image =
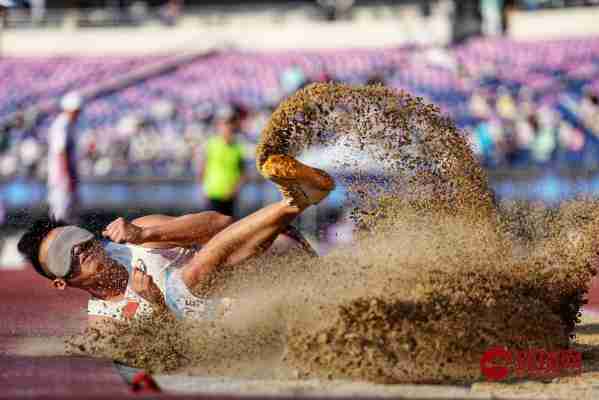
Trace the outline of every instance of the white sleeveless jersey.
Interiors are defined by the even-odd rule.
[[[205,319],[213,319],[221,313],[226,312],[230,305],[230,299],[205,299],[194,296],[185,285],[181,279],[181,269],[193,256],[198,249],[194,248],[189,249],[185,248],[153,249],[131,244],[119,244],[105,240],[102,245],[109,256],[126,267],[130,277],[123,300],[117,302],[107,301],[92,297],[88,303],[88,315],[108,317],[123,321],[150,315],[153,311],[151,304],[135,293],[131,287],[132,271],[135,266],[145,269],[146,273],[152,277],[154,282],[164,295],[168,307],[178,318]]]

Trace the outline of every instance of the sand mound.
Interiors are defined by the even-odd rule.
[[[360,244],[369,248],[370,258],[362,254],[350,262],[365,263],[374,261],[375,266],[365,264],[367,272],[361,279],[364,284],[379,283],[369,287],[367,294],[329,304],[328,318],[316,326],[294,324],[288,335],[288,361],[306,376],[360,379],[383,383],[414,382],[467,382],[480,379],[480,357],[490,348],[499,345],[512,349],[541,348],[550,350],[567,347],[583,301],[583,295],[595,270],[589,262],[594,252],[584,250],[587,243],[579,242],[563,248],[564,242],[554,237],[529,249],[515,248],[492,229],[454,218],[440,218],[437,214],[434,218],[418,216],[395,223],[394,230]],[[350,274],[340,278],[351,280]]]

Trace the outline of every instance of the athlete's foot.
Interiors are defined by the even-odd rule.
[[[262,166],[261,173],[268,179],[274,182],[279,188],[284,198],[289,204],[302,208],[317,204],[325,198],[335,187],[335,183],[332,177],[324,171],[303,164],[294,158],[286,155],[271,155]]]

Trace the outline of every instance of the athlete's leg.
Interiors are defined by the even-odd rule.
[[[270,205],[234,223],[216,235],[200,250],[183,270],[183,280],[188,287],[194,287],[219,267],[235,265],[251,257],[264,253],[276,238],[304,209],[290,205],[285,201],[280,202]]]
[[[321,201],[335,186],[333,179],[323,171],[309,167],[288,156],[271,156],[262,168],[262,173],[277,184],[281,189],[284,200],[266,207],[231,225],[219,233],[202,248],[182,271],[183,282],[192,289],[220,267],[235,265],[251,257],[263,253],[274,241],[304,209]]]

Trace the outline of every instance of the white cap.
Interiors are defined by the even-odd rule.
[[[80,95],[75,92],[70,92],[65,95],[61,100],[61,106],[64,111],[75,111],[80,109],[82,105],[82,99]]]

